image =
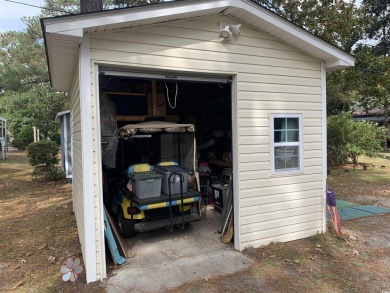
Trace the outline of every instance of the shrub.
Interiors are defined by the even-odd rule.
[[[59,145],[60,147],[61,143],[61,137],[60,133],[57,132],[57,133],[52,134],[50,138],[52,142],[53,141],[56,142],[58,146]]]
[[[343,165],[347,162],[348,158],[347,146],[349,138],[348,134],[349,132],[349,122],[351,119],[350,115],[345,113],[328,117],[327,128],[327,147],[328,161],[330,165]]]
[[[24,140],[26,144],[26,146],[34,141],[34,138],[33,127],[28,125],[23,125],[21,129],[17,135],[16,138],[19,139]]]
[[[24,125],[21,129],[16,137],[11,143],[11,145],[19,150],[25,150],[27,145],[33,142],[34,140],[33,132],[33,128],[30,126]]]
[[[49,141],[39,141],[41,142],[32,143],[27,146],[28,156],[31,165],[34,167],[33,174],[35,176],[43,177],[50,180],[55,180],[60,179],[61,173],[58,169],[58,164],[59,160],[57,156],[59,152],[59,147],[55,142]]]
[[[27,145],[29,144],[25,141],[26,140],[16,138],[12,140],[11,145],[19,150],[25,150]]]
[[[364,155],[371,156],[382,149],[385,138],[387,134],[385,127],[380,127],[376,124],[365,121],[353,122],[351,114],[346,113],[328,117],[328,123],[327,127],[328,133],[328,160],[331,165],[344,165],[350,157],[355,165],[358,163],[358,156]]]
[[[385,127],[380,127],[376,124],[365,121],[359,121],[352,124],[351,140],[347,146],[348,154],[354,164],[358,164],[358,156],[364,155],[372,157],[378,152],[382,150],[384,142],[387,136],[387,132]]]

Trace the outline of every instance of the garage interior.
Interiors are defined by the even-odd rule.
[[[169,227],[144,231],[128,239],[124,239],[118,235],[117,243],[127,259],[131,258],[129,265],[134,269],[138,266],[145,266],[145,261],[152,257],[155,263],[160,261],[191,257],[199,254],[199,250],[214,253],[225,247],[229,249],[233,246],[220,243],[223,217],[223,207],[232,172],[232,99],[231,78],[197,76],[132,73],[117,71],[101,70],[99,76],[100,108],[102,135],[102,152],[109,146],[113,133],[113,128],[119,129],[129,124],[136,124],[148,121],[162,121],[183,124],[191,124],[195,126],[196,149],[195,162],[189,166],[188,161],[185,167],[190,168],[199,173],[198,182],[200,197],[198,205],[200,220],[184,226],[177,225],[170,231]],[[166,139],[164,133],[142,134],[138,133],[134,138],[126,140],[119,138],[114,156],[109,156],[109,163],[103,158],[102,167],[105,184],[103,184],[103,198],[106,210],[111,214],[111,226],[116,234],[122,234],[117,231],[118,223],[112,224],[118,216],[112,208],[113,195],[117,192],[118,178],[126,172],[128,166],[141,163],[153,166],[176,156],[177,164],[181,165],[180,145],[179,141],[184,134],[173,134],[171,139]],[[115,121],[106,117],[108,107],[115,112]],[[103,124],[112,123],[108,130]],[[102,96],[110,102],[102,102]]]

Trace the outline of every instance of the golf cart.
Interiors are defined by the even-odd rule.
[[[119,232],[124,239],[135,236],[137,232],[145,232],[168,227],[171,232],[174,226],[178,226],[183,230],[189,223],[201,220],[200,213],[200,203],[201,195],[198,189],[195,170],[195,127],[191,124],[179,124],[160,121],[151,121],[137,124],[129,124],[122,127],[118,130],[119,139],[118,148],[118,164],[119,176],[104,176],[104,188],[106,201],[112,213],[116,215]]]

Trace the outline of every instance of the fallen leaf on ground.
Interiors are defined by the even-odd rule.
[[[49,262],[54,263],[56,259],[54,256],[49,256],[48,259]]]
[[[357,250],[353,250],[353,254],[355,255],[359,255],[359,252]]]
[[[26,257],[28,257],[32,255],[34,253],[32,252],[28,252],[26,255]]]
[[[299,261],[301,260],[297,259],[293,261],[295,262],[293,263],[299,264],[301,262]]]
[[[316,244],[317,249],[318,248],[321,248],[322,246],[318,244]]]
[[[351,235],[347,238],[352,241],[356,241],[358,239],[354,236]]]
[[[43,244],[39,246],[38,249],[41,250],[47,247],[49,245],[47,244]]]

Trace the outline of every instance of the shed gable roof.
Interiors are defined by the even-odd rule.
[[[44,19],[40,20],[44,34],[51,81],[54,89],[60,91],[69,91],[75,69],[78,63],[79,46],[80,40],[85,34],[96,32],[113,31],[121,29],[130,28],[198,17],[216,15],[220,14],[234,18],[242,23],[255,29],[263,31],[273,36],[305,53],[325,62],[327,70],[336,70],[354,66],[355,58],[338,48],[284,19],[263,7],[249,0],[187,0],[174,2],[123,9],[108,10],[95,13],[73,15]]]

